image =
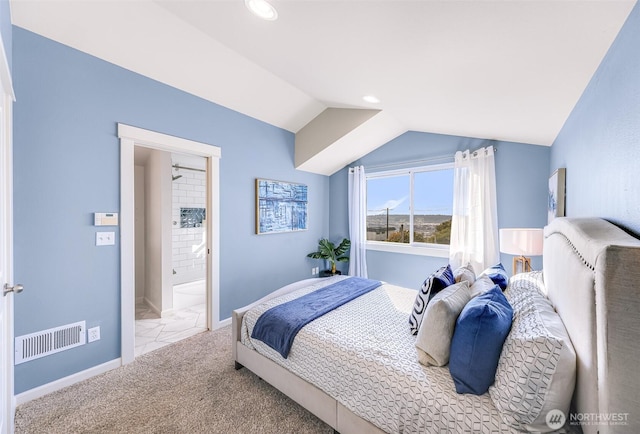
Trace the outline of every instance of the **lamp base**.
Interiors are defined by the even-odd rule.
[[[522,256],[518,256],[513,258],[513,274],[520,274],[518,273],[528,272],[532,271],[531,266],[531,259],[527,257]]]

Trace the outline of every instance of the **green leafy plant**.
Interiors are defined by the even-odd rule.
[[[306,256],[315,259],[323,259],[328,261],[331,265],[331,274],[336,274],[336,262],[345,262],[349,261],[349,257],[344,255],[350,248],[351,244],[349,239],[345,238],[341,242],[337,247],[327,239],[320,239],[318,246],[318,251],[310,253]]]

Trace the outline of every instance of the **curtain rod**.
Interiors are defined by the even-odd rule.
[[[178,165],[180,164],[176,164],[172,166],[172,167],[179,170],[180,169],[190,170],[195,171],[202,172],[206,172],[206,170],[205,169],[201,169],[189,167]]]
[[[447,162],[452,161],[455,157],[451,155],[441,156],[418,160],[412,160],[408,161],[391,163],[368,166],[365,166],[365,169],[370,170],[389,168],[398,166],[413,165],[427,163],[433,163],[438,161]],[[481,148],[470,152],[474,157]],[[497,148],[495,146],[493,147],[494,153],[497,152]]]
[[[426,163],[433,163],[438,161],[445,162],[453,161],[453,156],[441,156],[437,157],[434,157],[426,159],[405,161],[401,162],[382,164],[369,166],[365,166],[366,170],[371,170],[387,168],[395,167],[400,166],[421,164]]]

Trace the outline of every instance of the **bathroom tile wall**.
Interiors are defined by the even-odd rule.
[[[205,278],[206,270],[205,260],[206,256],[205,230],[204,223],[201,227],[181,228],[181,208],[206,208],[206,173],[184,169],[174,169],[172,173],[174,177],[182,175],[173,181],[172,198],[172,239],[173,243],[172,256],[174,284],[184,283]]]

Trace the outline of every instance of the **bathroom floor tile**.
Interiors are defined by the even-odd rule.
[[[198,333],[206,331],[206,304],[193,305],[180,309],[173,310],[161,318],[146,305],[136,304],[135,347],[134,353],[136,357],[178,341],[192,336]]]

